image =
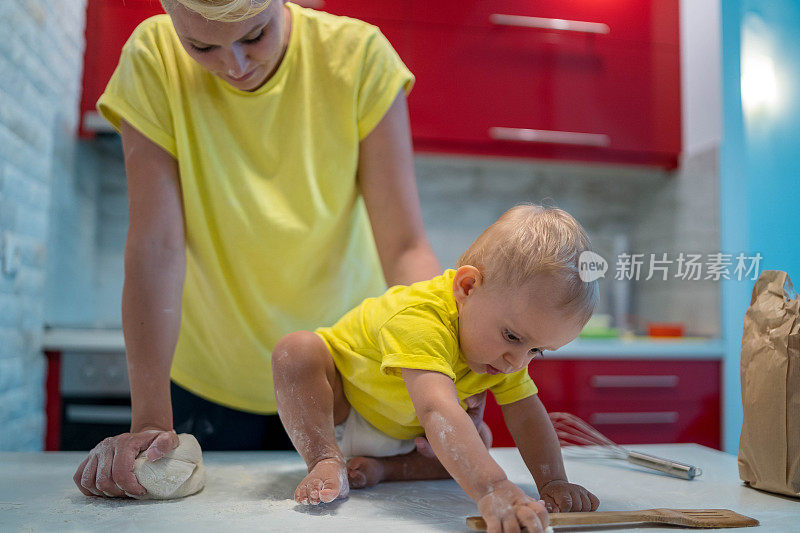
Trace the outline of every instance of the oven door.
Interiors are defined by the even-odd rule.
[[[60,449],[67,451],[89,450],[105,438],[129,431],[131,420],[130,397],[125,354],[120,352],[92,352],[64,351],[61,355],[61,374],[60,378],[61,406],[61,426]]]

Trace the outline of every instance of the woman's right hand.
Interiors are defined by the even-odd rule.
[[[543,532],[549,523],[548,514],[543,503],[530,497],[513,483],[507,480],[503,480],[492,485],[487,493],[477,501],[478,507],[487,525],[487,533],[518,533],[526,527],[528,532]]]
[[[126,433],[105,439],[89,452],[88,456],[79,466],[73,478],[80,491],[87,496],[113,497],[142,496],[148,492],[139,484],[133,472],[135,459],[141,451],[147,450],[146,456],[149,461],[158,460],[171,450],[177,447],[179,443],[178,435],[172,430],[167,431],[153,429],[132,433]]]

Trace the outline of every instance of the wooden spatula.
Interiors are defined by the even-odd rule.
[[[691,528],[726,528],[758,526],[759,522],[754,519],[726,509],[673,509],[662,508],[656,509],[629,511],[554,513],[549,514],[550,526],[575,525],[593,525],[619,523],[634,523],[639,522],[668,524]],[[486,524],[482,517],[468,517],[466,521],[468,526],[475,531],[486,531]]]

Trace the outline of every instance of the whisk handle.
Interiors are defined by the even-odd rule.
[[[627,460],[634,464],[660,471],[672,476],[688,480],[692,480],[695,476],[699,475],[703,472],[694,466],[634,451],[628,451]]]

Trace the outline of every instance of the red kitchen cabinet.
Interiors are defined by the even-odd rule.
[[[163,12],[159,0],[88,0],[85,33],[86,41],[81,102],[80,107],[81,117],[79,132],[81,136],[90,136],[99,130],[110,129],[95,110],[95,104],[104,90],[116,67],[123,46],[136,26],[145,19]]]
[[[679,21],[678,0],[499,0],[475,1],[453,0],[407,0],[401,3],[384,0],[326,0],[323,9],[368,20],[386,30],[385,21],[395,21],[390,39],[417,78],[409,103],[414,146],[419,151],[493,155],[654,165],[675,169],[681,149]]]
[[[670,0],[504,0],[479,1],[449,0],[411,0],[411,19],[422,24],[439,24],[471,28],[514,27],[524,31],[550,31],[554,28],[563,33],[595,33],[615,40],[678,45],[678,2]]]
[[[657,165],[666,168],[676,168],[681,146],[678,0],[498,0],[476,1],[450,0],[298,0],[298,4],[365,20],[379,26],[417,78],[409,103],[414,149],[424,151]],[[87,19],[87,46],[81,111],[85,118],[96,118],[94,107],[118,61],[120,49],[135,26],[146,17],[161,11],[157,0],[89,0]],[[89,131],[87,120],[82,120],[82,133]]]
[[[413,28],[408,41],[411,48],[407,61],[418,79],[410,104],[416,148],[433,150],[450,148],[456,151],[486,151],[512,155],[599,160],[625,159],[626,154],[636,161],[649,159],[665,166],[672,166],[680,149],[679,119],[680,111],[677,59],[668,47],[624,45],[593,36],[559,35],[490,30],[469,32],[456,28],[443,28],[433,33],[423,28]],[[534,129],[538,138],[528,138]]]
[[[693,442],[719,449],[721,416],[720,405],[720,363],[716,361],[677,360],[673,361],[589,360],[545,360],[532,362],[530,372],[540,391],[539,395],[547,410],[570,412],[583,419],[617,443],[630,444]],[[503,422],[500,409],[490,397],[484,418],[495,435],[494,446],[514,446],[513,441]]]
[[[409,19],[410,0],[307,0],[303,2],[294,2],[304,6],[326,11],[334,14],[353,17],[362,20],[381,26],[380,21],[405,21]]]

